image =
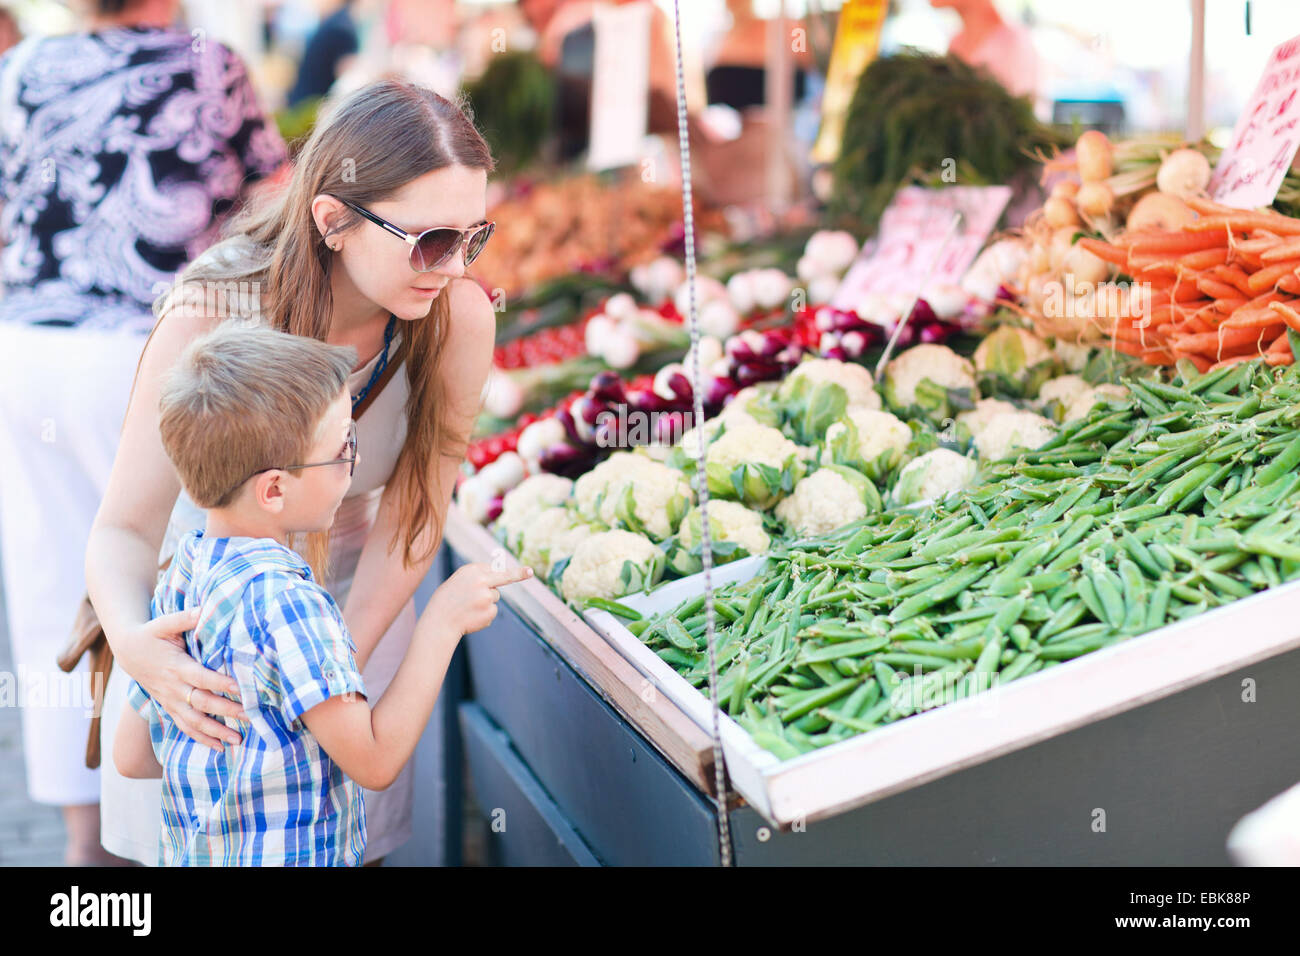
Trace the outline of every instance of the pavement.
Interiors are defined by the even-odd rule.
[[[56,807],[35,803],[28,797],[21,734],[21,713],[18,707],[0,705],[0,866],[62,866],[65,834],[61,811]],[[0,674],[15,673],[9,636],[3,588],[0,584]]]

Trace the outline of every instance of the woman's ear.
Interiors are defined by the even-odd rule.
[[[337,246],[340,242],[334,235],[335,231],[346,213],[346,209],[340,201],[332,196],[324,194],[318,194],[312,201],[310,209],[318,234],[324,238],[327,243],[334,243],[330,247],[337,250]]]

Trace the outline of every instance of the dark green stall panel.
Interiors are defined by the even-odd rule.
[[[504,602],[493,626],[466,638],[471,696],[509,737],[512,745],[552,799],[603,863],[617,865],[715,865],[718,860],[715,813],[711,804],[526,624]]]
[[[475,703],[462,703],[459,710],[464,747],[479,799],[489,825],[487,843],[488,862],[493,865],[518,866],[596,866],[599,862],[510,746],[510,740]]]

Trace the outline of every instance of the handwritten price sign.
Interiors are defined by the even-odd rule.
[[[928,278],[929,284],[948,285],[959,283],[997,223],[1012,193],[1007,186],[928,188],[911,186],[900,189],[883,215],[876,239],[867,243],[842,282],[830,304],[836,308],[852,310],[864,293],[920,293]],[[962,213],[961,226],[945,247],[944,241],[955,212]]]
[[[1229,147],[1224,150],[1209,185],[1210,194],[1217,201],[1238,208],[1253,208],[1266,206],[1272,203],[1300,144],[1300,36],[1281,44],[1272,51],[1260,81],[1237,124]]]

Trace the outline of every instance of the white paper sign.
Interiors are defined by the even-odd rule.
[[[1209,185],[1209,193],[1217,202],[1243,209],[1267,206],[1272,203],[1300,145],[1300,36],[1280,44],[1271,53],[1259,83],[1237,123],[1230,144],[1222,153]]]
[[[591,170],[601,170],[634,164],[640,161],[647,131],[651,17],[653,10],[649,2],[618,7],[596,6],[593,12],[593,26],[595,35],[588,165]]]
[[[882,216],[876,239],[867,243],[846,275],[831,302],[832,308],[852,310],[864,294],[920,293],[924,284],[958,284],[989,237],[1013,192],[1008,186],[927,188],[911,186],[900,189]],[[962,213],[961,225],[945,247],[944,242],[955,212]]]

